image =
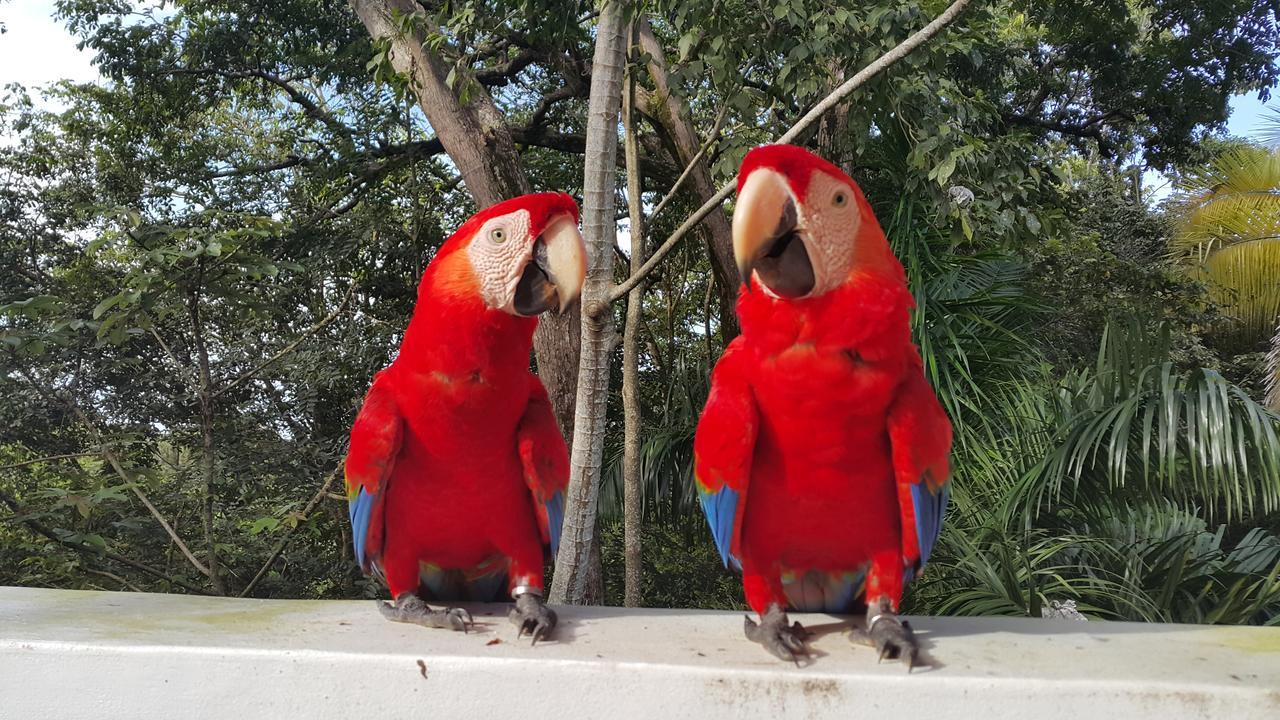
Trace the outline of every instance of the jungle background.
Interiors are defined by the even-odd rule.
[[[508,185],[582,193],[587,101],[597,10],[591,3],[289,0],[60,0],[50,9],[91,55],[101,80],[0,90],[0,584],[296,598],[377,597],[382,590],[354,567],[340,467],[350,425],[371,377],[393,357],[426,262],[483,195],[423,112],[434,101],[479,114],[483,146],[510,147]],[[1248,139],[1224,133],[1231,98],[1250,91],[1265,100],[1280,78],[1280,3],[1270,0],[993,0],[975,3],[947,30],[848,98],[800,140],[847,169],[862,186],[907,270],[917,302],[912,324],[931,380],[956,426],[952,509],[925,578],[909,587],[908,612],[1032,616],[1068,599],[1089,618],[1280,625],[1280,152],[1280,122]],[[623,234],[615,251],[620,280],[632,254],[666,237],[733,173],[748,148],[773,139],[841,82],[944,10],[944,1],[693,0],[634,4],[628,73],[645,234]],[[692,489],[692,437],[714,361],[736,331],[731,302],[737,287],[716,262],[728,215],[716,210],[647,277],[635,332],[639,438],[640,605],[741,608],[740,582],[720,564]],[[623,603],[623,350],[612,356],[599,520],[599,602]],[[446,98],[431,100],[391,57],[409,35]],[[620,160],[616,187],[623,228],[630,195]],[[366,18],[376,10],[395,27],[381,35]],[[686,166],[693,171],[657,211]]]

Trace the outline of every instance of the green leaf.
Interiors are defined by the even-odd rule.
[[[103,300],[95,306],[92,312],[92,318],[96,320],[100,318],[103,314],[120,303],[123,298],[123,293],[118,293]]]

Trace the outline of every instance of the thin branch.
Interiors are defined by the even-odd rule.
[[[179,549],[195,568],[208,577],[210,570],[195,557],[186,544],[167,521],[137,486],[108,445],[97,427],[83,410],[71,398],[61,401],[84,425],[93,438],[102,449],[102,454],[116,473],[131,489],[167,533]],[[17,371],[25,378],[37,392],[51,402],[57,402],[57,398],[49,393],[25,368],[18,367]]]
[[[299,345],[308,338],[335,320],[348,304],[357,286],[354,282],[340,304],[327,316],[305,331],[292,342],[263,362],[213,393],[215,398],[247,381],[270,365],[296,350]]]
[[[823,115],[873,78],[893,65],[935,36],[954,21],[972,0],[955,0],[945,11],[923,28],[887,52],[841,85],[816,105],[778,139],[776,143],[788,143],[805,131]],[[588,311],[597,316],[639,284],[685,236],[704,218],[719,207],[734,190],[737,182],[731,181],[700,207],[654,252],[642,267],[610,292],[606,302],[596,302]]]
[[[176,531],[150,501],[146,494],[131,480],[117,462],[112,459],[108,458],[118,475],[128,483],[131,490],[160,524],[186,558],[204,575],[211,576],[211,572],[208,567],[197,558],[179,536]]]
[[[304,507],[297,524],[287,529],[274,548],[268,558],[256,574],[240,593],[240,597],[247,597],[283,552],[294,531],[304,522],[319,503],[329,495],[329,488],[337,476],[342,466],[341,464],[327,475],[320,488]]]
[[[530,128],[541,127],[545,122],[546,116],[555,104],[566,100],[583,96],[583,90],[585,86],[578,82],[563,86],[542,97],[535,107],[528,124]]]
[[[101,455],[101,451],[87,451],[81,452],[42,457],[30,460],[4,465],[0,465],[0,471],[19,468],[31,465],[55,461],[65,459],[71,459],[85,457],[96,457]]]
[[[1018,114],[1004,114],[1003,119],[1010,124],[1037,127],[1067,135],[1085,138],[1091,138],[1099,141],[1103,140],[1103,135],[1100,129],[1094,125],[1107,116],[1100,116],[1082,125],[1074,125],[1058,121]]]
[[[196,594],[209,595],[205,590],[173,577],[158,569],[111,551],[94,547],[64,539],[51,529],[31,517],[21,517],[29,515],[15,498],[0,490],[0,501],[6,505],[34,532],[76,552],[93,557],[103,557],[133,568],[159,579],[180,587]]]
[[[672,200],[683,183],[689,176],[717,138],[727,116],[728,103],[722,107],[707,138],[664,197],[660,201],[650,214],[650,224]]]
[[[289,155],[284,159],[277,162],[258,165],[234,167],[209,173],[203,176],[207,179],[216,179],[237,177],[274,172],[302,165],[308,165],[314,162],[313,159],[295,155]]]
[[[510,83],[516,75],[535,62],[545,57],[545,52],[531,48],[524,48],[506,62],[493,66],[479,69],[474,72],[475,79],[482,85],[493,87],[504,86]]]
[[[164,351],[169,359],[174,365],[176,370],[183,373],[187,373],[191,370],[180,361],[170,347],[152,326],[149,331]],[[190,382],[195,382],[194,375],[185,379]]]
[[[213,68],[171,68],[166,72],[177,75],[185,74],[192,75],[215,75],[230,79],[261,79],[280,88],[289,96],[290,100],[302,108],[307,115],[320,122],[336,134],[348,140],[354,135],[354,131],[316,103],[287,79],[265,70],[221,70]]]
[[[110,572],[98,570],[91,568],[84,568],[87,573],[107,578],[123,585],[132,591],[137,592],[145,592],[145,591],[125,578]]]

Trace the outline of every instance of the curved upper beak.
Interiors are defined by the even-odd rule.
[[[546,249],[546,267],[543,268],[556,288],[559,301],[558,312],[563,313],[566,308],[580,296],[587,269],[585,242],[572,218],[566,215],[559,215],[544,231],[541,237]],[[538,260],[536,249],[534,261]]]
[[[741,186],[732,218],[732,235],[735,258],[742,281],[750,292],[752,271],[758,271],[761,280],[771,291],[786,297],[797,297],[808,293],[813,288],[813,273],[802,241],[799,237],[797,204],[785,177],[773,169],[762,167],[751,172]]]
[[[567,215],[559,215],[552,220],[534,242],[529,260],[516,287],[511,307],[517,314],[529,316],[540,314],[554,307],[561,313],[580,296],[586,273],[586,250],[584,241],[573,219]]]

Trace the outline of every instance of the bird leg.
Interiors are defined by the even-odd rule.
[[[380,613],[389,620],[396,622],[412,623],[432,628],[449,628],[453,630],[466,632],[473,621],[469,612],[462,608],[445,608],[441,610],[433,610],[414,592],[405,592],[396,597],[394,604],[378,601]]]
[[[509,610],[508,619],[519,628],[518,638],[522,638],[525,633],[529,633],[532,637],[532,644],[536,645],[539,640],[548,638],[557,624],[557,616],[555,612],[545,605],[540,592],[530,589],[518,590],[515,596],[515,605]]]
[[[798,621],[789,625],[789,619],[780,605],[770,604],[757,625],[749,616],[745,618],[744,631],[747,638],[752,641],[763,645],[766,650],[780,659],[793,662],[799,667],[801,657],[808,659],[810,655],[805,643],[808,633]]]
[[[882,598],[868,605],[865,630],[855,628],[850,638],[854,642],[872,645],[877,650],[880,660],[888,659],[899,659],[906,663],[909,673],[914,668],[919,655],[919,647],[909,623],[898,616],[887,598]]]

